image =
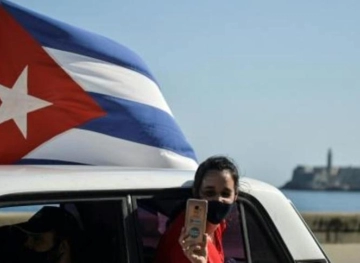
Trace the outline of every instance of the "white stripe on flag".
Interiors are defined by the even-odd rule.
[[[56,160],[68,162],[72,162],[85,164],[126,166],[139,167],[168,168],[174,168],[190,170],[195,170],[198,164],[192,159],[177,154],[171,151],[124,140],[101,134],[85,130],[75,129],[71,129],[57,136],[41,145],[30,153],[23,157],[23,159],[35,159]],[[68,154],[72,152],[73,154]]]
[[[143,75],[135,71],[97,59],[69,52],[48,48],[44,48],[49,55],[82,87],[85,91],[108,95],[145,104],[158,108],[168,113],[172,116],[172,113],[159,88],[155,82]]]

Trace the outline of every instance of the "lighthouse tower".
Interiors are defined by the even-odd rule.
[[[328,179],[330,179],[332,167],[332,153],[331,149],[329,149],[327,155],[327,167],[326,172],[327,170],[327,175]]]

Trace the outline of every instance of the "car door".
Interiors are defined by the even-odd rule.
[[[20,194],[7,195],[0,197],[0,263],[12,263],[21,250],[21,245],[24,240],[24,236],[13,230],[15,225],[26,221],[43,206],[55,206],[70,212],[76,219],[81,230],[81,237],[76,249],[80,262],[127,263],[147,263],[153,261],[158,242],[171,220],[179,211],[185,207],[185,200],[190,196],[191,192],[189,188],[176,188],[167,190],[105,191],[59,192]],[[325,260],[311,258],[304,261],[295,261],[290,254],[284,242],[266,211],[258,201],[249,195],[242,192],[237,200],[236,205],[227,219],[227,228],[224,234],[223,240],[226,263],[273,263],[277,262],[284,263],[290,262],[325,263]]]
[[[227,219],[227,228],[224,234],[223,240],[226,263],[279,263],[294,262],[286,246],[283,242],[279,234],[264,210],[249,195],[241,194],[236,202],[236,205]],[[148,263],[153,262],[155,251],[160,238],[166,229],[173,216],[180,209],[184,209],[185,200],[190,196],[190,189],[172,189],[168,190],[156,191],[134,195],[131,200],[132,204],[131,206],[139,248],[139,261],[143,263]],[[307,261],[310,262],[321,262],[319,261]]]

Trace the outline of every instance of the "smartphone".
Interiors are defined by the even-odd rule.
[[[201,243],[203,240],[203,236],[206,230],[207,213],[208,205],[207,200],[197,199],[188,199],[187,201],[185,221],[185,231],[187,236],[189,236],[189,240],[193,241],[195,243]]]

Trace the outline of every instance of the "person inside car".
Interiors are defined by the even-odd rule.
[[[79,263],[79,254],[81,250],[81,230],[75,218],[68,212],[60,207],[50,206],[44,206],[25,223],[14,225],[14,231],[19,231],[23,234],[22,243],[22,248],[15,257],[13,262],[23,263],[24,262],[49,263]]]
[[[164,262],[171,263],[211,263],[224,262],[224,254],[222,242],[222,236],[225,229],[225,218],[229,213],[237,197],[239,182],[239,174],[236,165],[228,158],[224,156],[213,156],[201,163],[196,171],[193,186],[193,198],[206,199],[208,202],[208,210],[206,228],[206,233],[202,243],[196,244],[190,244],[184,232],[185,212],[185,207],[169,225],[166,231],[159,241],[155,257],[155,263],[160,263]]]

